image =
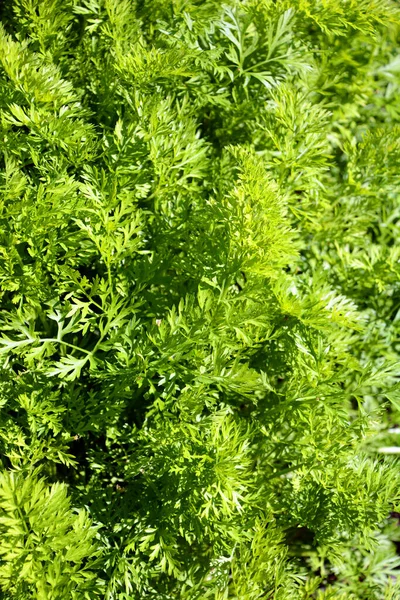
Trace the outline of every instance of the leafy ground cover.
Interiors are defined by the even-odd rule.
[[[218,600],[397,600],[400,596],[398,572],[400,476],[396,456],[400,443],[400,245],[400,102],[399,5],[389,0],[112,0],[2,0],[0,34],[0,332],[0,598],[11,600],[157,599]]]

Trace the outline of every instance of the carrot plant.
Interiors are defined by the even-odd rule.
[[[400,596],[398,570],[400,478],[396,455],[400,450],[400,264],[400,102],[399,5],[389,0],[114,0],[3,0],[0,9],[0,455],[0,598],[7,600],[170,600],[397,600]]]

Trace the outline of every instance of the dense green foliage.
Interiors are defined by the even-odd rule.
[[[400,244],[400,6],[388,0],[122,0],[2,0],[0,34],[0,304],[0,539],[0,598],[10,600],[154,599],[219,600],[394,600],[400,598],[397,508],[400,502],[400,477],[395,455],[400,433]]]

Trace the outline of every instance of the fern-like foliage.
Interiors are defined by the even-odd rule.
[[[393,0],[33,0],[4,0],[0,7],[0,453],[0,597],[9,600],[143,600],[262,600],[395,600],[400,597],[398,508],[400,499],[399,455],[400,212],[399,7]]]

